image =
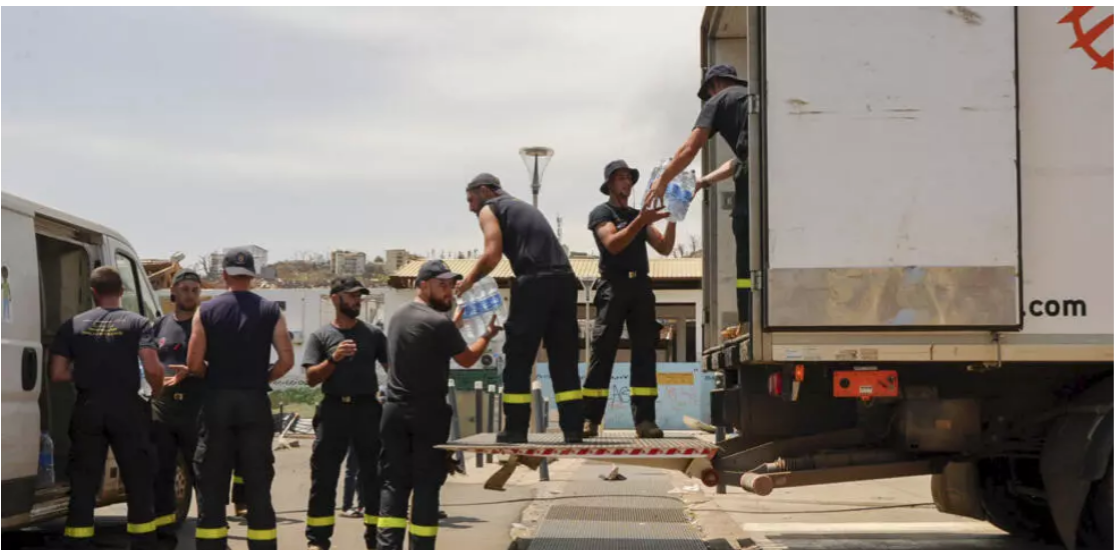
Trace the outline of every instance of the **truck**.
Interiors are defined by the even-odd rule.
[[[140,258],[126,238],[116,231],[72,215],[4,192],[2,196],[2,261],[3,271],[2,382],[0,391],[3,420],[2,451],[2,530],[15,530],[67,515],[69,492],[67,469],[70,448],[69,425],[76,394],[72,384],[50,381],[47,355],[58,328],[67,319],[94,306],[88,277],[93,269],[106,264],[119,268],[125,287],[123,307],[154,320],[162,311],[140,262]],[[125,501],[126,493],[117,464],[109,450],[97,503],[100,507]],[[188,457],[178,456],[176,480],[177,516],[179,522],[186,517],[192,496]],[[136,376],[140,376],[138,358]]]
[[[742,317],[736,309],[735,239],[729,218],[735,198],[732,183],[714,186],[701,198],[704,250],[704,367],[718,376],[711,400],[713,424],[727,432],[713,462],[720,480],[760,495],[788,487],[929,474],[934,502],[944,512],[988,521],[1009,533],[1077,545],[1112,546],[1113,102],[1111,7],[970,7],[880,8],[708,7],[701,28],[701,63],[734,65],[749,83],[747,180],[752,310]],[[730,146],[718,137],[704,150],[703,167],[708,172],[733,156]],[[745,320],[743,334],[715,338]]]

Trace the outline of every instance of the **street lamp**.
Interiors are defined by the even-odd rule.
[[[553,149],[547,147],[534,146],[530,147],[524,147],[520,149],[519,154],[528,170],[532,175],[532,181],[531,188],[533,196],[533,205],[536,209],[538,205],[538,196],[541,185],[541,177],[554,153]]]

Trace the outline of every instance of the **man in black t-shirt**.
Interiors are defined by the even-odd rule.
[[[434,448],[447,442],[452,412],[447,400],[450,359],[467,368],[475,364],[499,329],[493,316],[484,335],[468,345],[447,313],[452,309],[454,285],[461,277],[440,260],[430,260],[422,266],[416,278],[417,294],[415,300],[399,309],[388,323],[388,355],[391,359],[381,429],[383,449],[380,465],[382,484],[378,523],[378,549],[383,550],[401,550],[408,527],[408,504],[413,490],[413,504],[409,524],[410,550],[432,550],[435,546],[439,515],[439,491],[447,475],[447,452]]]
[[[274,474],[272,441],[274,430],[269,397],[269,384],[285,375],[293,365],[293,350],[285,319],[279,305],[250,291],[255,272],[254,260],[249,250],[234,247],[225,253],[222,276],[229,291],[202,304],[194,318],[186,363],[191,374],[205,378],[205,395],[202,403],[201,424],[195,460],[195,473],[200,496],[195,536],[197,550],[226,550],[228,529],[225,506],[234,467],[243,479],[247,510],[247,537],[249,550],[275,550],[277,546],[276,518],[270,492]],[[279,357],[273,366],[270,361],[272,347]]]
[[[739,78],[734,67],[727,65],[715,65],[706,72],[697,95],[705,103],[688,138],[664,169],[659,179],[651,184],[646,203],[661,206],[667,185],[694,160],[707,141],[721,134],[736,157],[697,181],[697,190],[708,187],[731,176],[735,180],[734,206],[731,214],[733,234],[736,240],[737,306],[742,333],[750,329],[747,324],[751,317],[751,291],[748,163],[748,126],[749,94],[746,81]]]
[[[187,269],[179,272],[173,278],[169,296],[176,310],[159,318],[153,326],[160,361],[166,366],[164,390],[161,396],[153,401],[152,434],[158,458],[155,482],[155,512],[159,538],[172,547],[177,544],[177,505],[175,481],[179,455],[191,466],[197,445],[198,421],[205,382],[199,378],[187,376],[187,350],[192,327],[192,319],[200,302],[201,278],[196,272]]]
[[[115,268],[104,266],[93,270],[90,279],[96,308],[73,317],[60,327],[51,348],[50,373],[53,382],[73,382],[77,392],[70,423],[71,454],[69,507],[64,535],[69,548],[93,548],[95,504],[105,470],[107,451],[110,446],[127,489],[127,528],[133,549],[142,550],[156,548],[156,530],[153,499],[154,453],[151,445],[149,405],[139,395],[140,384],[136,372],[137,355],[141,360],[144,376],[156,397],[162,392],[165,368],[160,364],[150,320],[140,315],[120,308],[124,287],[120,274]]]
[[[497,442],[514,444],[527,442],[531,409],[531,376],[540,345],[544,342],[549,360],[549,369],[564,439],[569,444],[583,441],[583,407],[577,361],[579,344],[577,317],[577,297],[581,286],[556,235],[543,214],[536,208],[503,192],[499,178],[483,172],[467,184],[466,193],[470,210],[477,214],[484,237],[484,251],[470,272],[458,285],[457,296],[461,295],[494,269],[505,254],[515,275],[511,290],[510,311],[506,324],[507,340],[504,349],[507,360],[503,375],[504,381],[503,409],[506,419],[504,430],[497,434]]]
[[[660,254],[669,254],[675,245],[676,224],[669,221],[664,235],[653,226],[654,222],[668,217],[669,213],[659,209],[637,210],[627,205],[631,191],[639,176],[639,171],[628,167],[624,160],[615,160],[605,167],[605,180],[599,190],[610,198],[590,212],[588,225],[600,252],[600,278],[596,288],[595,303],[597,314],[593,331],[592,354],[583,388],[585,407],[584,437],[598,436],[608,400],[612,369],[625,322],[631,343],[631,374],[630,385],[631,407],[637,436],[643,438],[661,438],[664,432],[656,425],[655,403],[658,395],[656,374],[656,349],[660,328],[656,318],[655,297],[649,276],[648,244]]]
[[[377,463],[380,447],[378,428],[383,410],[376,397],[378,388],[376,362],[388,369],[387,342],[384,333],[359,319],[362,297],[370,293],[356,278],[346,277],[332,280],[330,295],[336,313],[333,321],[314,332],[307,341],[302,364],[306,368],[307,382],[312,388],[321,384],[324,396],[313,419],[316,437],[311,458],[311,485],[306,524],[306,534],[310,550],[328,550],[334,529],[336,492],[341,465],[351,445],[356,452],[349,460],[358,460],[360,465],[359,479],[365,496],[365,541],[368,548],[375,548],[379,494]]]

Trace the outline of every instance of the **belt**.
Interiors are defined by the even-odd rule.
[[[322,399],[343,404],[348,404],[372,401],[378,401],[377,397],[373,394],[361,395],[340,395],[326,394]]]
[[[648,278],[648,273],[640,271],[633,271],[610,270],[601,274],[601,278],[611,281],[623,280],[644,279]]]
[[[575,275],[572,270],[563,268],[558,270],[546,270],[520,275],[516,275],[515,280],[519,282],[534,279],[558,277],[572,277]]]

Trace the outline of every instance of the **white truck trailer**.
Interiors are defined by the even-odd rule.
[[[715,186],[704,195],[706,367],[723,374],[713,400],[713,422],[736,433],[722,444],[714,463],[722,479],[762,495],[783,487],[933,473],[934,500],[946,512],[987,520],[1009,532],[1060,540],[1071,549],[1085,540],[1112,546],[1113,160],[1112,7],[783,8],[709,7],[702,25],[702,64],[732,63],[750,83],[749,143],[750,245],[754,300],[749,333],[729,341],[713,341],[723,329],[737,324],[731,182]],[[707,172],[731,157],[731,148],[718,137],[708,146],[703,162]]]

